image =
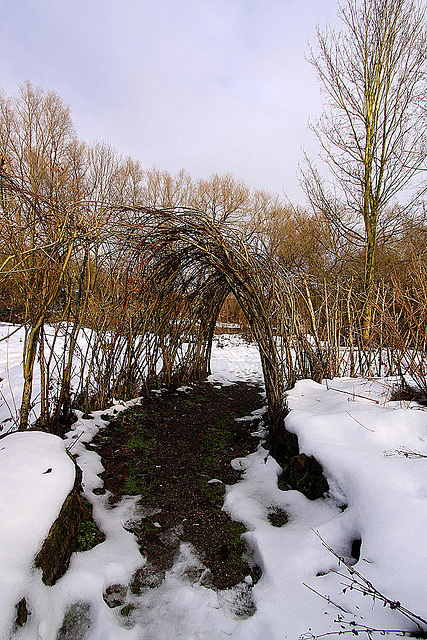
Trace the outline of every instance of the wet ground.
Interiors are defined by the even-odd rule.
[[[222,509],[225,486],[239,480],[240,475],[230,464],[233,458],[244,456],[256,449],[259,439],[250,434],[258,429],[259,418],[252,421],[236,421],[235,418],[246,416],[263,405],[259,388],[243,383],[217,388],[205,382],[182,390],[155,392],[135,406],[120,415],[98,434],[93,443],[101,456],[105,471],[102,476],[112,504],[118,502],[123,495],[142,495],[136,517],[128,527],[136,535],[142,553],[149,560],[135,576],[131,587],[135,595],[147,587],[160,585],[166,571],[171,567],[181,542],[191,542],[204,566],[194,578],[217,589],[227,589],[241,582],[250,574],[255,581],[260,571],[253,565],[241,535],[245,529],[240,523],[232,521]]]

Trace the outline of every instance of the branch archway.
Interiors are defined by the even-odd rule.
[[[147,386],[152,378],[168,383],[189,381],[205,376],[209,371],[213,334],[222,304],[231,292],[240,305],[259,348],[267,397],[271,432],[283,429],[284,379],[283,365],[273,328],[273,321],[286,276],[262,248],[256,236],[248,237],[241,228],[224,217],[217,218],[199,210],[186,208],[156,209],[140,206],[132,207],[88,200],[71,201],[67,198],[60,200],[22,188],[12,177],[1,171],[1,203],[7,230],[19,250],[4,261],[2,277],[22,277],[32,283],[33,274],[41,274],[48,299],[39,312],[25,319],[32,332],[53,317],[60,306],[59,296],[68,277],[67,269],[80,271],[79,281],[83,296],[77,304],[73,298],[75,291],[70,283],[70,312],[76,326],[82,327],[92,299],[98,308],[90,324],[98,329],[100,320],[106,337],[115,332],[123,336],[120,348],[120,357],[105,355],[105,345],[101,344],[102,358],[93,360],[98,369],[96,383],[102,382],[102,393],[96,392],[95,402],[101,403],[118,389],[130,393],[136,370],[143,371],[138,359],[143,358],[140,336],[149,336],[153,357],[145,375]],[[25,236],[26,220],[30,220],[37,243],[29,246]],[[60,233],[54,236],[49,224],[51,218]],[[65,267],[57,257],[65,254],[69,257]],[[61,396],[69,397],[71,391],[66,389]],[[40,294],[35,290],[34,306]],[[86,399],[89,395],[89,381],[86,386]]]
[[[274,430],[283,426],[284,380],[282,364],[273,328],[275,293],[280,278],[284,276],[280,269],[255,242],[249,242],[242,231],[224,221],[216,221],[202,212],[192,209],[150,210],[142,208],[125,209],[133,218],[133,232],[130,240],[136,254],[145,256],[146,264],[151,267],[150,281],[164,288],[165,296],[172,291],[182,299],[190,302],[193,312],[199,321],[197,338],[189,348],[197,346],[199,353],[190,355],[189,362],[197,362],[196,368],[188,369],[187,373],[190,377],[208,371],[214,328],[223,302],[229,293],[233,293],[245,316],[259,348],[268,403],[270,428]],[[201,344],[203,355],[200,359]]]

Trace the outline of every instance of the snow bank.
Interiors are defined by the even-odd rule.
[[[64,442],[58,437],[49,434],[35,432],[17,432],[0,439],[0,598],[2,614],[0,618],[0,638],[7,638],[16,615],[15,605],[25,596],[31,610],[31,597],[28,592],[30,574],[37,574],[36,581],[41,579],[41,570],[33,568],[34,560],[60,510],[65,499],[72,489],[75,481],[75,466],[66,452]]]
[[[4,323],[0,323],[0,428],[3,433],[17,426],[23,385],[23,373],[22,369],[23,353],[23,343],[25,336],[25,329],[22,327],[15,331],[17,327],[13,325]],[[38,391],[40,387],[40,382],[38,379]],[[6,337],[10,335],[10,339]]]
[[[407,619],[354,589],[344,589],[346,570],[322,543],[322,539],[386,595],[426,619],[427,567],[427,467],[427,412],[414,403],[390,402],[391,380],[341,379],[318,384],[305,379],[286,395],[290,412],[285,422],[288,429],[298,435],[301,452],[315,456],[323,466],[330,485],[330,495],[312,502],[296,491],[280,491],[276,482],[281,469],[262,446],[250,456],[233,461],[233,466],[243,471],[242,481],[228,488],[224,508],[249,529],[245,536],[264,575],[252,590],[257,612],[246,620],[236,618],[227,602],[234,594],[218,594],[185,578],[186,569],[197,561],[185,546],[161,587],[148,590],[133,602],[137,606],[127,620],[106,605],[102,593],[110,584],[127,584],[133,572],[145,563],[133,536],[122,527],[133,515],[137,498],[126,498],[113,509],[108,503],[108,496],[92,492],[103,485],[99,476],[103,469],[99,455],[84,446],[104,424],[102,413],[115,414],[130,404],[117,405],[84,420],[81,413],[66,439],[81,466],[86,497],[93,503],[95,520],[106,535],[106,541],[91,550],[73,555],[68,572],[51,588],[45,587],[30,564],[73,481],[71,475],[63,486],[48,468],[58,468],[49,451],[54,442],[60,459],[66,458],[61,441],[44,433],[15,434],[0,441],[1,500],[0,541],[0,638],[5,638],[16,613],[15,603],[28,594],[32,615],[17,637],[21,640],[55,640],[67,610],[80,611],[79,637],[89,640],[191,640],[229,638],[236,640],[284,640],[351,632],[355,622],[360,633],[364,626],[380,629],[415,629]],[[218,336],[213,344],[211,383],[228,384],[241,381],[263,383],[258,349],[237,336]],[[0,342],[0,390],[3,394],[0,421],[6,418],[14,397],[19,400],[21,385],[22,334],[18,332],[8,341]],[[268,515],[279,510],[287,513],[288,521],[283,527],[273,526]],[[37,455],[26,452],[25,437],[38,437]],[[351,559],[353,541],[361,540],[360,560]],[[52,514],[46,507],[52,488]],[[9,328],[0,324],[0,338]],[[16,462],[19,452],[28,462]]]
[[[339,379],[321,385],[308,380],[299,382],[287,395],[290,411],[285,426],[299,437],[300,451],[316,457],[323,466],[331,488],[329,497],[311,502],[295,491],[279,491],[276,484],[277,464],[261,449],[241,462],[246,469],[244,480],[229,489],[225,506],[233,516],[243,521],[251,531],[246,535],[263,570],[263,579],[253,588],[258,613],[242,625],[235,638],[259,638],[275,640],[286,638],[309,637],[363,628],[416,630],[415,626],[400,614],[354,589],[345,589],[345,584],[352,584],[336,572],[346,574],[346,570],[322,543],[322,539],[338,554],[355,563],[350,557],[353,541],[361,539],[361,555],[354,567],[382,593],[393,601],[398,601],[417,615],[427,618],[427,547],[425,541],[427,522],[427,458],[427,432],[427,412],[417,405],[388,401],[392,381],[369,381],[362,379]],[[285,510],[290,520],[284,527],[274,529],[268,521],[268,512],[278,508]],[[398,452],[418,451],[418,457],[406,457]]]

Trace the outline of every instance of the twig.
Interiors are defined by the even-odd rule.
[[[399,456],[411,459],[418,459],[427,458],[427,455],[421,453],[415,450],[412,450],[406,447],[402,447],[402,448],[394,450],[384,450],[384,456],[386,457]]]
[[[84,431],[81,431],[80,433],[70,445],[71,446],[66,447],[66,450],[69,452],[72,448],[78,441],[84,433]]]
[[[392,600],[383,594],[366,578],[352,566],[348,564],[345,559],[337,554],[322,538],[318,532],[313,530],[315,534],[321,541],[323,545],[329,551],[338,559],[339,563],[343,564],[349,573],[351,578],[339,572],[340,571],[333,570],[335,573],[350,582],[343,583],[344,589],[343,594],[348,589],[358,591],[365,595],[371,596],[373,600],[377,599],[381,601],[392,610],[396,610],[418,627],[421,632],[425,633],[427,629],[427,620],[419,616],[403,606],[399,601]]]
[[[5,336],[1,338],[0,337],[0,342],[1,342],[8,339],[9,338],[21,329],[22,327],[20,324],[15,330]]]
[[[365,632],[370,638],[370,634],[375,633],[382,635],[395,634],[402,637],[414,637],[414,631],[406,631],[398,629],[378,629],[357,623],[347,622],[340,620],[335,620],[333,621],[341,625],[349,625],[351,628],[328,632],[316,635],[309,632],[300,635],[298,640],[317,640],[320,638],[331,636],[338,636],[351,634],[354,635]],[[419,635],[418,637],[423,637],[423,635]]]
[[[9,420],[10,420],[16,425],[14,426],[19,427],[17,417],[13,415],[11,408],[6,398],[1,389],[0,390],[0,395],[4,402],[9,412],[9,414],[10,418],[6,418],[1,424]]]
[[[360,394],[356,394],[356,393],[338,389],[327,386],[327,390],[333,391],[360,398],[373,402],[380,405],[380,401],[377,400]]]
[[[365,429],[371,432],[374,432],[374,430],[369,428],[364,425],[351,414],[347,411],[346,412],[347,414],[361,426]]]
[[[328,602],[328,604],[331,604],[344,613],[349,614],[350,612],[345,609],[341,606],[333,601],[330,597],[331,596],[326,596],[317,591],[309,585],[305,583],[303,583],[303,585],[320,597]]]

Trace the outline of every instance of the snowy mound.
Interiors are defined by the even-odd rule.
[[[0,440],[0,598],[3,612],[8,612],[8,616],[3,613],[0,619],[0,638],[6,638],[13,621],[13,614],[17,615],[14,606],[26,595],[25,590],[34,560],[60,511],[64,501],[72,489],[75,481],[75,465],[66,452],[64,442],[56,436],[36,431],[30,432],[16,432],[8,435]]]

